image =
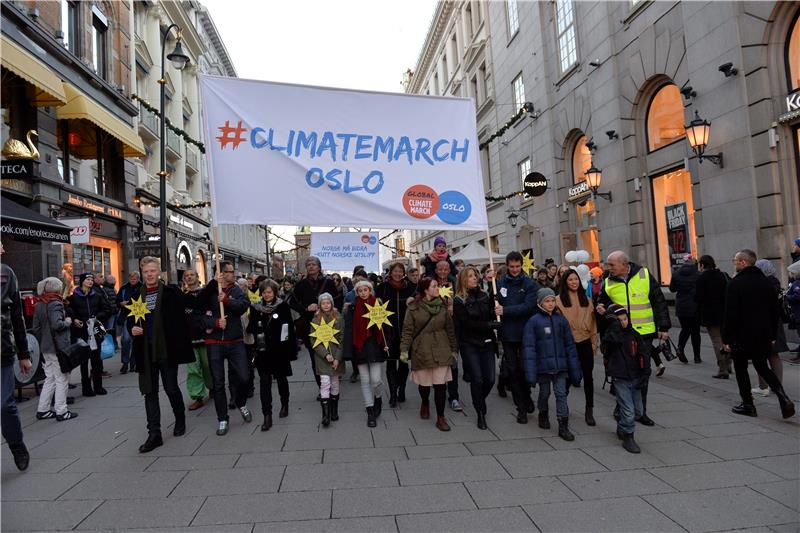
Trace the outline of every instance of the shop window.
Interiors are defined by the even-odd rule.
[[[520,184],[520,189],[524,189],[524,181],[526,176],[531,173],[531,163],[530,158],[526,158],[526,159],[519,163],[518,164],[518,169]],[[527,200],[532,197],[524,193],[523,194],[523,199]]]
[[[654,211],[656,220],[659,273],[659,277],[662,284],[669,284],[673,270],[683,264],[683,258],[687,253],[697,257],[697,241],[695,229],[695,215],[693,206],[691,176],[685,169],[679,169],[656,177],[652,179],[653,189]]]
[[[105,79],[109,78],[108,49],[107,36],[108,30],[108,20],[94,7],[93,12],[91,33],[92,37],[92,59],[95,72],[101,77]]]
[[[522,73],[520,73],[512,82],[512,94],[515,112],[521,108],[522,108],[525,102],[525,88]]]
[[[78,43],[80,34],[79,25],[79,6],[78,2],[67,0],[61,0],[61,30],[64,35],[64,45],[73,55],[78,55],[79,51]]]
[[[559,54],[560,73],[564,73],[573,65],[577,62],[577,54],[576,33],[574,21],[574,8],[572,0],[556,0],[555,5],[556,17],[557,47]]]
[[[684,110],[679,89],[675,84],[669,84],[661,87],[652,100],[647,115],[647,128],[648,150],[653,151],[682,139],[685,135],[684,124]]]
[[[0,101],[2,105],[2,141],[3,145],[9,138],[18,140],[27,146],[26,135],[32,129],[36,129],[37,119],[36,108],[31,105],[33,87],[27,81],[7,70],[2,68],[2,84],[0,84]],[[36,140],[31,141],[38,145]]]
[[[59,171],[62,178],[68,174],[70,183],[85,190],[117,200],[124,201],[124,159],[119,141],[95,125],[85,120],[62,120],[58,129],[57,142],[62,155]]]
[[[584,134],[577,141],[573,150],[572,162],[573,178],[573,183],[578,183],[586,179],[585,172],[591,167],[592,157],[590,149],[586,146],[587,138]]]
[[[121,250],[119,241],[91,235],[89,244],[68,244],[62,246],[62,259],[65,270],[69,267],[73,271],[76,281],[79,274],[89,272],[96,273],[101,272],[106,275],[114,275],[117,280],[121,280],[120,261],[120,254]]]
[[[795,20],[787,44],[786,52],[787,74],[790,88],[790,92],[800,88],[800,13],[795,18]]]
[[[575,205],[577,236],[579,240],[575,245],[580,249],[586,250],[590,255],[590,262],[599,263],[600,252],[599,247],[598,231],[596,223],[596,211],[594,201],[588,199]],[[586,144],[588,139],[584,134],[575,143],[572,154],[572,162],[573,182],[578,183],[586,180],[585,172],[592,166],[592,153]]]
[[[480,158],[482,175],[484,187],[484,192],[487,193],[491,192],[492,188],[491,176],[490,163],[489,152],[488,148],[484,148],[480,150]]]

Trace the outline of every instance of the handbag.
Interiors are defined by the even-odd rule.
[[[56,354],[61,372],[67,374],[71,373],[71,371],[90,359],[91,355],[91,349],[86,341],[80,339],[68,346],[63,350],[59,349],[49,318],[49,314],[46,310],[45,313],[53,342],[56,350]]]

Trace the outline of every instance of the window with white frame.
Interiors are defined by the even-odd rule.
[[[518,10],[517,0],[506,0],[506,6],[508,27],[508,31],[509,39],[517,32],[519,27]]]
[[[523,105],[525,101],[525,89],[522,74],[521,72],[512,82],[512,92],[514,107],[515,112],[520,109]]]
[[[484,193],[489,193],[492,189],[492,181],[490,165],[490,157],[488,148],[481,148],[480,151],[480,157],[481,169],[484,187]]]
[[[561,73],[566,72],[571,66],[577,62],[577,51],[576,34],[574,20],[574,10],[572,0],[556,0],[555,4],[556,16],[557,44],[558,42],[559,60]]]
[[[524,181],[526,176],[531,173],[531,163],[530,158],[527,158],[518,164],[520,183],[520,188],[523,189],[524,187]],[[523,198],[527,200],[532,197],[524,193]]]

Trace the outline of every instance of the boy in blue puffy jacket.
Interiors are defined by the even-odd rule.
[[[556,311],[556,301],[554,291],[544,287],[537,292],[538,307],[540,311],[527,321],[523,334],[523,361],[526,378],[531,383],[539,383],[538,405],[539,409],[539,428],[549,429],[548,404],[551,386],[554,390],[556,399],[556,411],[559,427],[559,436],[568,441],[574,440],[574,436],[570,431],[568,425],[569,412],[567,401],[567,379],[574,386],[578,386],[582,378],[581,368],[568,320]]]

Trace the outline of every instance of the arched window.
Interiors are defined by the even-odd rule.
[[[591,165],[591,153],[589,149],[586,145],[587,139],[586,135],[582,135],[577,141],[574,147],[572,158],[573,182],[577,183],[585,180],[585,174]]]
[[[790,87],[790,92],[800,88],[800,16],[796,16],[787,44],[786,54],[787,70],[787,74]]]
[[[668,84],[659,89],[651,101],[647,116],[647,127],[648,151],[653,151],[679,140],[685,136],[684,123],[684,110],[679,89],[675,84]]]

